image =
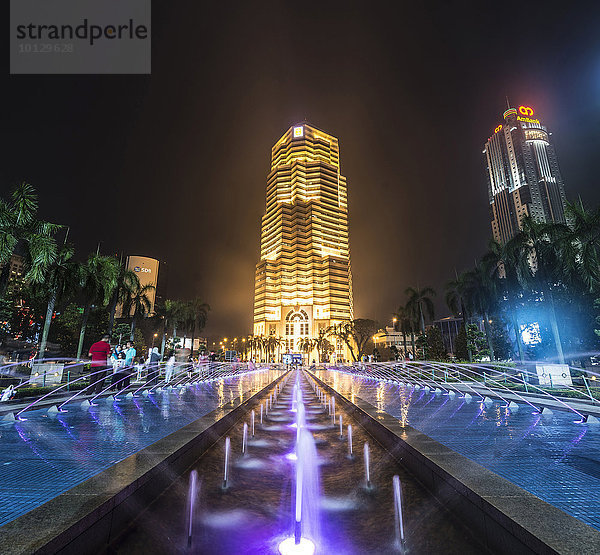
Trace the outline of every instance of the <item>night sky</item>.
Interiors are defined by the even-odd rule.
[[[200,296],[213,307],[206,332],[210,335],[238,335],[251,332],[254,274],[271,145],[293,124],[303,119],[340,138],[342,172],[348,180],[352,261],[356,316],[389,321],[407,286],[430,285],[438,290],[438,317],[449,314],[443,303],[443,284],[482,254],[491,235],[482,149],[487,138],[501,121],[506,102],[531,105],[552,132],[569,199],[599,205],[600,191],[597,167],[600,148],[600,13],[599,3],[499,3],[479,2],[460,9],[457,3],[340,3],[276,2],[210,3],[183,1],[153,3],[152,76],[9,76],[6,68],[3,79],[2,160],[0,171],[3,195],[17,182],[27,180],[39,190],[43,217],[70,226],[70,235],[82,258],[101,242],[101,252],[149,255],[169,264],[169,298]]]

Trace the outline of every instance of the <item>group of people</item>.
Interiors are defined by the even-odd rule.
[[[111,389],[121,390],[130,386],[132,374],[137,373],[137,381],[142,381],[142,371],[146,369],[146,380],[149,385],[158,383],[160,375],[160,368],[159,364],[162,358],[157,347],[151,348],[147,361],[143,356],[137,357],[137,352],[132,342],[128,340],[125,345],[117,345],[113,348],[110,343],[110,338],[107,333],[101,340],[96,342],[90,347],[89,354],[91,361],[90,387],[89,392],[93,394],[101,393],[105,388],[105,380],[111,376]],[[175,360],[174,353],[170,353],[166,367],[166,381],[170,381],[175,372]]]
[[[131,379],[131,375],[134,370],[134,364],[137,352],[131,341],[127,341],[125,346],[120,345],[116,345],[111,355],[110,360],[113,369],[112,382],[112,386],[118,391],[129,386]]]
[[[96,342],[90,347],[89,354],[91,361],[91,367],[92,371],[90,375],[91,386],[90,393],[99,393],[103,391],[105,379],[108,377],[109,371],[112,368],[112,377],[111,384],[114,389],[120,390],[130,385],[131,375],[134,370],[134,363],[137,353],[131,341],[128,341],[125,346],[117,345],[113,349],[110,344],[110,338],[106,333],[101,340]]]

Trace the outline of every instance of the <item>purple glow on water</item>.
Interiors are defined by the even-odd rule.
[[[278,548],[281,555],[310,555],[314,554],[315,550],[315,546],[313,542],[306,538],[301,538],[300,542],[296,543],[294,538],[290,537],[280,543]]]
[[[471,399],[462,399],[458,395],[433,398],[408,395],[411,389],[404,386],[404,391],[391,391],[355,376],[338,374],[334,383],[335,372],[326,370],[318,375],[347,398],[352,394],[472,460],[595,528],[600,529],[600,478],[597,455],[600,451],[600,435],[596,434],[594,424],[574,423],[573,412],[556,408],[550,413],[530,412],[530,403],[515,402],[521,410],[506,409],[504,400],[495,400],[486,404],[478,404],[474,393]]]

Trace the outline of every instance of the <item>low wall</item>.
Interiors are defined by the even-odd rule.
[[[491,552],[507,554],[567,554],[600,553],[600,532],[471,460],[459,454],[409,426],[403,426],[396,418],[355,396],[352,402],[317,377],[311,374],[318,384],[335,396],[348,412],[387,450],[405,467],[419,479],[424,485],[448,510],[457,515],[487,547]]]
[[[257,404],[259,399],[284,378],[283,374],[266,387],[243,402],[237,398],[82,483],[0,528],[0,544],[3,555],[15,554],[50,553],[73,554],[106,553],[110,543],[155,499],[182,474],[231,427]]]

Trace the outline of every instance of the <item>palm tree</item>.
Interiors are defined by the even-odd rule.
[[[130,341],[134,341],[134,334],[138,318],[142,317],[150,311],[152,304],[149,296],[155,289],[154,285],[147,284],[142,286],[138,278],[136,283],[123,304],[123,314],[130,315],[132,319],[131,324]]]
[[[81,358],[87,323],[92,306],[96,304],[105,305],[110,299],[116,286],[119,269],[118,261],[113,257],[94,254],[89,256],[87,260],[78,266],[79,288],[84,300],[84,308],[82,317],[79,341],[77,352],[77,359]]]
[[[526,275],[528,268],[528,259],[522,259],[514,243],[509,242],[503,245],[494,240],[490,240],[487,252],[482,258],[482,262],[490,271],[495,282],[499,298],[504,298],[508,306],[509,317],[512,324],[520,360],[524,363],[524,350],[518,318],[518,307],[522,302],[524,294],[519,277]]]
[[[197,297],[189,302],[190,315],[192,322],[192,354],[193,356],[194,341],[197,330],[200,333],[204,328],[208,318],[208,313],[210,310],[210,306],[199,298]]]
[[[406,337],[409,333],[411,336],[411,342],[413,351],[413,355],[416,351],[415,338],[414,329],[415,331],[415,322],[413,317],[405,306],[400,306],[394,316],[397,320],[396,325],[403,335],[403,344],[405,357],[408,353],[408,350]]]
[[[34,188],[29,184],[24,182],[14,188],[9,201],[0,198],[0,265],[2,269],[0,273],[0,297],[4,296],[8,282],[10,267],[9,260],[17,250],[24,255],[28,270],[24,277],[25,281],[33,283],[40,283],[44,281],[46,271],[56,260],[58,253],[58,248],[54,236],[63,226],[37,220],[38,202],[37,195]]]
[[[492,339],[489,314],[494,309],[496,293],[492,276],[492,272],[486,265],[480,264],[476,264],[475,268],[464,275],[464,281],[463,293],[466,304],[472,310],[479,314],[483,319],[486,338],[490,355],[490,360],[495,360],[495,356]]]
[[[467,274],[464,272],[459,275],[457,273],[454,280],[450,280],[446,285],[446,295],[445,299],[448,307],[455,317],[462,317],[462,324],[466,334],[468,319],[469,321],[469,315],[466,308],[468,278]],[[469,342],[467,340],[467,345],[469,362],[472,362],[472,353]]]
[[[170,326],[174,326],[174,332],[177,324],[177,316],[178,306],[177,302],[167,299],[162,303],[157,303],[155,306],[155,318],[162,323],[162,337],[160,350],[162,357],[164,354],[166,342],[168,334],[168,330]]]
[[[417,318],[420,326],[421,333],[425,336],[425,313],[429,319],[434,319],[434,307],[432,298],[436,295],[435,291],[430,287],[426,287],[422,289],[409,287],[405,290],[405,294],[409,297],[405,308]]]
[[[268,355],[269,339],[262,335],[260,336],[259,337],[259,343],[261,351],[261,358],[263,353],[264,353],[265,361],[268,362]]]
[[[177,300],[166,299],[163,305],[159,308],[159,313],[163,320],[163,337],[161,347],[161,354],[164,354],[165,345],[169,327],[172,327],[172,338],[175,339],[177,332],[177,328],[184,323],[185,316],[183,304],[181,301]]]
[[[191,307],[190,302],[186,301],[177,301],[179,307],[178,312],[179,326],[183,332],[183,336],[182,347],[184,348],[187,341],[187,336],[193,326],[193,315]]]
[[[321,329],[320,328],[318,337],[314,340],[315,344],[319,357],[319,362],[324,361],[330,353],[334,351],[333,347],[327,338],[327,330]]]
[[[558,249],[559,245],[564,244],[565,239],[571,232],[565,224],[536,222],[530,215],[523,218],[521,231],[507,243],[507,248],[514,251],[515,255],[524,261],[529,261],[526,267],[519,277],[522,284],[541,291],[544,299],[548,302],[550,318],[550,324],[559,363],[564,364],[564,355],[557,321],[553,289],[556,283],[562,281],[564,275],[560,275],[560,269],[561,263]]]
[[[589,293],[597,293],[600,289],[600,207],[593,211],[587,211],[580,199],[578,204],[568,204],[566,212],[567,219],[570,223],[571,232],[566,235],[566,239],[561,246],[561,255],[563,266],[568,274],[573,274],[583,281]]]
[[[139,286],[139,279],[137,275],[134,271],[128,269],[119,262],[119,273],[117,277],[116,284],[111,298],[110,305],[108,331],[109,335],[111,334],[113,329],[117,306],[121,305],[121,308],[133,294],[133,293]],[[122,314],[124,314],[122,309]]]
[[[298,347],[299,347],[300,351],[306,354],[308,359],[310,358],[310,354],[314,349],[316,345],[316,341],[307,337],[304,337],[300,339]]]
[[[264,339],[263,343],[266,353],[267,363],[270,355],[274,357],[276,349],[281,345],[284,340],[282,338],[270,335]]]
[[[261,336],[253,335],[248,338],[248,344],[251,350],[251,357],[255,360],[260,360],[262,354],[262,350],[264,346],[264,338]]]
[[[39,354],[39,358],[43,359],[45,353],[49,331],[56,305],[63,295],[75,290],[77,286],[77,265],[71,261],[74,251],[73,247],[69,245],[65,245],[59,250],[55,262],[47,269],[44,283],[48,296],[48,300],[46,314],[40,343]]]

